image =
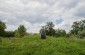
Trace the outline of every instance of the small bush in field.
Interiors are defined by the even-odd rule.
[[[20,37],[20,35],[17,30],[14,35],[16,36],[14,37]]]
[[[57,29],[59,30],[56,30],[55,36],[59,37],[62,36],[66,36],[66,31],[61,29]]]
[[[8,37],[14,37],[14,32],[12,31],[5,31],[5,36]]]
[[[15,29],[15,37],[24,37],[22,36],[26,35],[26,27],[25,29],[24,25],[20,25],[16,31]]]

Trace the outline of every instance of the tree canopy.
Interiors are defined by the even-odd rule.
[[[0,31],[3,30],[7,29],[6,28],[6,26],[4,22],[0,21]]]
[[[18,30],[15,30],[15,36],[21,37],[25,35],[26,33],[26,27],[25,29],[24,25],[20,25],[18,28]]]
[[[81,30],[85,29],[85,20],[80,20],[82,21],[75,21],[72,26],[73,30],[71,30],[71,33],[74,34],[78,34],[78,31],[83,31]]]
[[[4,36],[5,34],[5,32],[6,26],[4,22],[0,21],[0,36]]]

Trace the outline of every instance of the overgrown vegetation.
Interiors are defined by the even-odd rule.
[[[25,29],[24,25],[20,25],[17,30],[13,31],[5,31],[6,27],[5,23],[1,21],[0,22],[0,36],[5,37],[23,37],[26,33],[26,27]]]
[[[17,38],[16,40],[11,40],[13,39],[9,40],[9,39],[5,37],[6,38],[2,38],[2,39],[4,41],[0,42],[0,55],[85,55],[85,39],[80,39],[72,38],[58,37],[58,38],[47,36],[47,39],[42,40],[44,39],[40,39],[40,36],[38,35],[28,35],[30,36],[26,36],[21,38]]]
[[[0,21],[0,36],[6,36],[4,35],[5,33],[6,26],[4,22]]]
[[[70,33],[66,33],[66,31],[61,29],[56,29],[58,30],[54,29],[55,24],[54,26],[53,22],[46,22],[48,23],[44,26],[45,28],[46,34],[49,36],[61,37],[61,36],[65,37],[69,37],[73,36],[79,38],[84,38],[85,36],[85,20],[80,20],[82,21],[77,21],[73,22],[72,28],[73,29],[68,32]]]
[[[15,31],[15,37],[23,37],[26,33],[26,27],[25,29],[24,25],[21,25],[17,28],[19,29]]]
[[[64,37],[69,37],[74,36],[78,38],[84,38],[85,36],[85,20],[80,20],[82,21],[77,21],[73,22],[72,28],[73,29],[68,32],[70,33],[66,33],[66,31],[61,29],[54,29],[55,24],[54,26],[53,22],[47,22],[45,26],[43,26],[45,29],[46,35],[50,36],[59,37],[63,36]],[[13,31],[5,31],[6,27],[5,23],[1,21],[0,22],[0,36],[9,37],[22,37],[26,35],[26,27],[25,29],[24,25],[20,25],[17,30]]]
[[[80,20],[82,21],[77,21],[73,23],[72,28],[74,29],[71,30],[71,34],[79,36],[80,38],[84,38],[85,36],[85,20]]]
[[[56,29],[58,30],[54,29],[54,25],[55,26],[52,22],[48,22],[46,25],[45,27],[44,25],[45,31],[47,36],[46,39],[41,39],[39,35],[35,34],[34,35],[32,34],[33,35],[29,34],[29,36],[27,32],[26,34],[26,27],[25,29],[24,25],[20,25],[17,30],[13,31],[5,31],[6,27],[5,23],[1,21],[0,22],[0,55],[85,55],[85,38],[84,40],[85,36],[85,20],[80,20],[82,21],[77,21],[73,23],[72,28],[71,32],[70,30],[69,33],[66,33],[66,31],[61,29]],[[18,38],[18,37],[22,37],[23,38]]]
[[[53,22],[46,22],[48,23],[44,26],[46,33],[46,35],[51,36],[59,37],[62,36],[66,36],[66,31],[61,29],[59,29],[55,30],[54,28],[55,24],[54,26]]]

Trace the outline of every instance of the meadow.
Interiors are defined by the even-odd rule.
[[[40,35],[30,35],[28,36],[27,36],[20,38],[15,39],[17,40],[10,39],[9,41],[9,38],[5,37],[0,37],[2,38],[2,42],[0,42],[0,55],[85,55],[85,39],[70,38],[60,37],[55,38],[57,37],[46,36],[48,37],[46,39],[42,39],[41,40]]]

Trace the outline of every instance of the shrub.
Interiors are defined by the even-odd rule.
[[[21,37],[25,35],[26,33],[26,27],[25,29],[24,25],[20,25],[18,28],[18,31],[17,31]]]
[[[55,34],[55,30],[53,29],[51,30],[46,30],[46,35],[50,36],[54,36]]]
[[[85,29],[83,30],[78,32],[78,33],[80,37],[80,38],[84,38],[85,36]]]
[[[15,37],[24,37],[22,36],[26,35],[26,27],[25,29],[24,25],[20,25],[16,31],[15,29],[15,35],[14,33]]]
[[[62,36],[66,36],[66,31],[64,30],[57,29],[59,30],[56,30],[55,36],[57,37]]]
[[[14,32],[12,31],[6,31],[5,34],[6,37],[14,37]]]
[[[20,37],[20,35],[18,31],[15,31],[14,37],[15,36],[16,37]]]

